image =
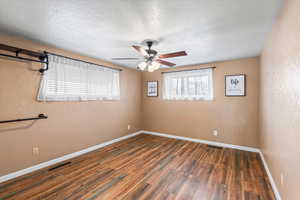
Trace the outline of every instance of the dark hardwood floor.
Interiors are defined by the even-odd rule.
[[[231,149],[214,147],[202,144],[142,134],[138,136],[122,141],[70,160],[71,163],[58,168],[49,167],[4,183],[0,184],[0,200],[13,199],[41,199],[45,200],[50,199],[85,199],[92,200],[96,199],[107,200],[151,199],[206,200],[274,200],[274,196],[267,176],[262,164],[259,154]]]

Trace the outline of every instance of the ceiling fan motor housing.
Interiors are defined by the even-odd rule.
[[[146,51],[150,57],[157,55],[157,51],[150,49],[146,50]]]

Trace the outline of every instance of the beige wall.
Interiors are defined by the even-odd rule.
[[[261,147],[266,158],[275,181],[284,200],[298,200],[300,195],[300,150],[299,146],[300,138],[300,20],[299,16],[300,4],[300,0],[286,0],[279,19],[273,30],[269,40],[263,52],[261,60],[261,76],[260,109],[260,135]],[[281,173],[284,177],[282,186],[280,179]]]
[[[5,120],[19,118],[36,116],[40,113],[44,113],[50,117],[46,120],[39,120],[34,123],[30,122],[23,122],[8,124],[0,124],[0,176],[24,168],[80,150],[136,131],[141,129],[141,73],[124,67],[121,73],[121,101],[115,101],[66,102],[37,102],[36,97],[41,75],[37,72],[30,71],[28,68],[33,67],[38,69],[40,65],[13,61],[0,58],[0,120]],[[0,43],[26,48],[38,51],[44,50],[90,61],[111,66],[118,67],[102,61],[81,56],[57,49],[44,46],[18,38],[0,35]],[[32,156],[32,147],[40,147],[40,156]],[[131,124],[131,130],[127,131],[127,124]]]
[[[159,80],[161,85],[161,71],[150,73],[142,73],[124,67],[121,73],[121,101],[60,102],[39,102],[35,101],[41,75],[37,72],[30,71],[29,68],[39,68],[40,64],[24,63],[0,58],[0,105],[1,109],[0,116],[1,120],[35,116],[40,113],[45,113],[50,119],[33,122],[24,122],[0,125],[0,158],[1,162],[0,175],[2,175],[79,150],[141,129],[155,131],[196,138],[254,147],[258,146],[257,126],[258,104],[258,85],[259,57],[201,65],[201,67],[216,66],[214,73],[214,91],[215,97],[213,101],[164,101],[161,97],[162,93],[160,88],[159,98],[146,98],[146,80]],[[119,67],[106,62],[81,56],[54,48],[45,46],[15,37],[0,35],[1,43],[39,51],[44,50],[115,67]],[[224,74],[239,74],[244,72],[247,76],[247,97],[224,97]],[[32,147],[40,147],[40,156],[32,156]],[[218,137],[212,136],[212,129],[216,129],[220,132]],[[131,124],[131,130],[127,131],[127,124]],[[183,68],[196,68],[200,66],[189,66]]]
[[[161,70],[151,73],[143,72],[143,84],[144,88],[143,97],[143,130],[154,131],[195,138],[221,142],[232,144],[256,147],[258,146],[258,137],[257,133],[258,123],[258,98],[259,76],[259,57],[243,59],[198,66],[190,66],[184,68],[195,68],[211,66],[217,66],[214,70],[214,101],[166,101],[162,99],[162,77]],[[240,74],[243,73],[247,75],[247,97],[224,97],[224,75],[235,74]],[[146,97],[146,82],[152,80],[159,80],[159,97]],[[212,135],[212,129],[216,129],[220,132],[218,138]]]

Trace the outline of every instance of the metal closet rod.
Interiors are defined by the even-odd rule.
[[[0,56],[3,56],[11,58],[18,59],[22,60],[35,62],[40,63],[44,63],[45,64],[48,62],[36,60],[28,58],[27,58],[16,56],[9,55],[0,53]]]
[[[107,68],[114,70],[121,71],[123,70],[121,69],[111,67],[98,64],[82,60],[69,57],[53,53],[45,51],[46,54],[48,54],[64,58],[76,61],[85,63],[94,65]]]
[[[0,121],[0,123],[8,123],[15,122],[26,121],[33,120],[46,119],[49,117],[43,114],[39,114],[38,117],[30,118],[24,118],[20,119],[10,120]]]
[[[12,52],[16,54],[14,55],[10,55],[2,53],[0,53],[0,56],[7,57],[15,59],[22,60],[39,63],[46,64],[46,68],[42,67],[43,68],[39,69],[39,72],[43,73],[44,71],[48,70],[48,59],[46,54],[45,53],[41,53],[29,50],[11,46],[3,44],[0,44],[0,50],[5,51]],[[32,57],[38,58],[38,60],[33,59],[24,57],[21,57],[20,54],[26,55]]]
[[[0,50],[2,50],[12,52],[16,54],[14,55],[9,55],[1,53],[0,52],[0,56],[8,57],[10,58],[28,61],[35,62],[39,63],[46,64],[46,68],[42,67],[42,68],[38,70],[43,74],[43,72],[48,70],[48,58],[47,54],[53,55],[76,61],[94,65],[103,67],[108,68],[113,70],[122,71],[122,69],[115,68],[98,64],[90,62],[61,55],[45,51],[43,52],[42,53],[29,50],[11,46],[3,44],[0,44]],[[35,60],[30,58],[22,57],[19,56],[19,54],[22,54],[37,58],[40,60]]]
[[[0,44],[0,50],[3,50],[13,52],[17,54],[18,57],[18,54],[22,54],[41,59],[44,57],[44,53],[37,52],[25,49],[20,48],[7,45],[3,44]]]

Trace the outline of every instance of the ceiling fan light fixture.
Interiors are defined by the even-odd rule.
[[[156,70],[154,68],[153,65],[149,65],[148,68],[148,72],[152,72]]]
[[[160,63],[156,61],[153,61],[151,65],[153,66],[154,70],[158,70],[160,67]]]
[[[155,61],[151,62],[148,66],[148,72],[152,72],[160,68],[160,63],[159,63]]]
[[[145,62],[140,62],[142,63],[138,64],[139,69],[143,71],[146,69],[147,65],[147,63]]]

